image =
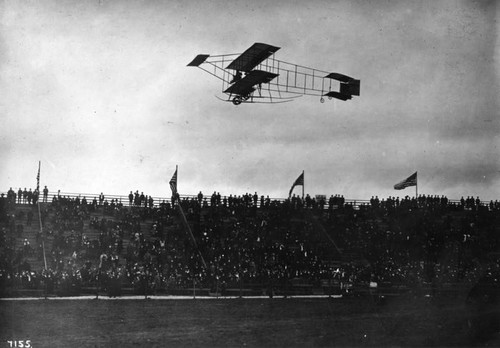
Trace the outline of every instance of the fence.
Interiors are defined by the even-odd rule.
[[[53,198],[62,197],[74,200],[78,197],[81,201],[84,197],[90,205],[94,199],[98,202],[100,194],[92,193],[57,192],[59,193],[48,194],[47,202],[52,202]],[[129,195],[103,194],[104,200],[110,203],[112,199],[116,203],[120,203],[126,206],[134,206],[134,200],[130,203]],[[147,198],[152,197],[155,207],[159,206],[162,202],[171,203],[171,197],[146,196]],[[353,206],[355,209],[364,204],[369,204],[370,200],[345,200],[344,204]],[[196,200],[198,199],[197,195],[180,195],[180,200]],[[269,198],[273,202],[278,202],[283,203],[289,199],[283,198]],[[203,198],[210,207],[211,204],[210,196],[204,196]],[[39,201],[43,203],[43,194],[40,194]],[[229,199],[229,196],[221,196],[221,200]],[[0,193],[7,197],[7,192],[0,192]],[[257,204],[258,208],[260,205],[260,195]],[[326,201],[325,207],[328,207],[328,198]],[[233,198],[241,198],[241,196],[233,196]]]
[[[85,198],[90,205],[94,199],[98,202],[100,194],[90,193],[59,192],[55,194],[49,194],[47,198],[47,202],[51,202],[56,197],[62,197],[70,199],[74,199],[79,198],[80,200]],[[116,203],[120,203],[124,206],[135,206],[133,199],[131,204],[130,202],[129,195],[103,194],[104,200],[111,204],[111,199]],[[357,210],[362,206],[371,204],[370,200],[362,199],[345,199],[344,204]],[[171,203],[171,197],[147,196],[147,198],[152,197],[153,199],[153,206],[156,207],[163,203]],[[197,195],[181,195],[180,200],[196,200],[198,199]],[[452,199],[447,201],[449,205],[461,205],[461,200],[456,199]],[[288,200],[287,198],[269,198],[273,202],[277,202],[282,203]],[[211,204],[211,196],[204,196],[203,198],[209,207]],[[480,205],[486,207],[490,204],[488,201],[481,201]],[[325,209],[329,209],[329,203],[328,205],[329,198],[327,197],[324,205]],[[229,196],[221,196],[221,200],[225,200],[229,199]],[[43,203],[43,194],[41,194],[39,200]],[[260,207],[260,196],[257,202],[257,207]],[[0,192],[5,197],[7,196],[7,192]],[[241,196],[233,196],[233,198],[241,198]],[[334,205],[335,208],[338,205]]]

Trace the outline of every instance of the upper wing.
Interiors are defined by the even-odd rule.
[[[263,83],[268,83],[279,75],[265,71],[259,70],[252,70],[244,77],[240,80],[236,82],[224,91],[224,93],[240,95],[244,96],[249,94],[255,90],[254,86]]]
[[[229,64],[226,69],[230,69],[238,71],[249,72],[278,50],[280,49],[277,47],[262,43],[254,43],[254,44]]]
[[[337,80],[341,82],[347,83],[352,80],[354,79],[350,77],[349,76],[338,73],[329,73],[329,74],[325,76],[325,78],[329,78]]]

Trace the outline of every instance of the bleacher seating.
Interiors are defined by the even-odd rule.
[[[118,200],[82,203],[78,196],[71,197],[57,196],[51,201],[35,205],[9,200],[2,195],[1,213],[0,293],[6,294],[19,289],[41,290],[57,293],[82,293],[82,289],[105,290],[111,293],[135,292],[177,293],[181,291],[191,292],[194,286],[201,292],[223,294],[261,294],[273,291],[278,294],[334,294],[355,284],[384,283],[396,287],[435,286],[452,282],[470,283],[488,268],[499,264],[487,256],[499,251],[500,207],[497,203],[467,205],[440,199],[389,199],[356,206],[348,203],[320,205],[294,197],[290,200],[255,199],[249,195],[199,200],[195,197],[184,197],[180,203],[186,216],[187,226],[177,207],[164,200],[162,204],[125,206]]]

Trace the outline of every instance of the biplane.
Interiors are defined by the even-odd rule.
[[[187,66],[199,68],[222,81],[222,92],[227,95],[227,99],[220,99],[238,105],[242,103],[270,103],[287,102],[303,95],[319,96],[322,103],[326,101],[324,97],[339,99],[345,101],[360,95],[360,80],[338,73],[324,71],[282,61],[275,59],[274,55],[280,48],[264,43],[255,43],[241,54],[228,54],[218,55],[198,54]]]

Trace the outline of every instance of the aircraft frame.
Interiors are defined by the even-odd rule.
[[[355,95],[359,97],[360,81],[342,74],[329,72],[283,61],[275,58],[275,52],[280,48],[261,43],[256,43],[241,54],[231,54],[213,55],[199,54],[188,66],[197,67],[222,81],[222,92],[228,96],[226,101],[230,101],[236,105],[243,103],[272,103],[287,102],[303,95],[318,96],[321,102],[325,101],[324,97],[341,99],[345,101],[351,99]]]

